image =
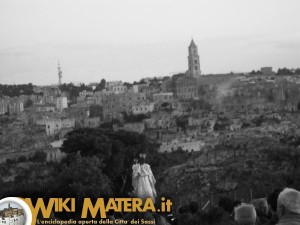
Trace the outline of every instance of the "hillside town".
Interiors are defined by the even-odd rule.
[[[63,83],[63,68],[58,62],[58,81],[56,85],[38,86],[33,84],[23,85],[1,85],[0,114],[0,185],[7,188],[8,194],[11,190],[34,194],[70,193],[65,188],[73,188],[73,194],[78,194],[79,200],[83,195],[85,188],[91,193],[105,192],[130,195],[131,187],[130,179],[131,164],[138,153],[147,151],[149,160],[158,181],[157,189],[161,196],[172,196],[175,207],[185,205],[194,200],[202,207],[213,206],[224,193],[236,200],[251,201],[255,198],[269,193],[289,183],[295,187],[300,184],[298,167],[300,158],[299,150],[300,106],[300,69],[279,69],[276,73],[272,67],[265,67],[245,73],[209,74],[202,74],[197,44],[192,39],[188,49],[188,71],[171,76],[143,78],[132,83],[102,79],[98,82],[87,84]],[[86,177],[95,182],[94,186],[87,182]]]
[[[25,223],[25,219],[24,210],[20,208],[14,208],[10,206],[10,203],[8,203],[8,207],[1,210],[0,211],[0,224],[20,225],[24,225]]]
[[[300,93],[300,77],[299,70],[288,70],[289,74],[284,74],[284,70],[279,71],[283,74],[276,74],[271,67],[263,67],[260,71],[241,74],[232,73],[224,74],[201,75],[200,64],[197,46],[192,39],[188,49],[188,68],[187,72],[168,77],[153,77],[145,78],[132,84],[120,81],[104,81],[84,86],[75,96],[71,89],[67,90],[62,88],[62,69],[58,64],[58,84],[50,86],[32,86],[33,93],[28,95],[22,94],[10,97],[2,94],[0,102],[1,126],[1,162],[25,156],[26,158],[31,157],[38,151],[46,152],[48,161],[60,161],[64,155],[60,150],[65,135],[70,131],[77,128],[91,128],[107,126],[114,130],[122,130],[142,133],[159,143],[159,152],[170,152],[179,149],[189,152],[196,152],[217,145],[220,141],[233,136],[247,135],[274,136],[286,133],[292,130],[296,132],[299,127]],[[258,127],[253,125],[253,121],[265,119]],[[12,123],[5,123],[6,119]]]

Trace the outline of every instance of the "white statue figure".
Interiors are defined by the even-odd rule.
[[[147,198],[151,198],[154,203],[155,201],[156,194],[155,185],[156,181],[153,174],[149,164],[146,164],[145,161],[146,154],[140,154],[140,159],[138,164],[136,160],[132,167],[133,171],[132,177],[133,193],[135,197],[141,198],[144,202]]]

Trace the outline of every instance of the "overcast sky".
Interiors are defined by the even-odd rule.
[[[295,0],[0,0],[0,83],[17,84],[21,83],[48,84],[57,83],[57,61],[60,60],[63,73],[63,82],[98,82],[103,78],[110,80],[134,81],[144,77],[170,75],[187,70],[187,48],[193,36],[198,47],[202,72],[206,74],[211,73],[244,72],[264,66],[272,66],[276,70],[280,67],[286,67],[293,68],[300,67],[300,0]]]
[[[6,202],[1,204],[0,205],[0,210],[2,210],[6,208],[8,208],[8,204],[10,203],[10,207],[14,208],[18,208],[21,209],[23,208],[19,205],[13,202]]]

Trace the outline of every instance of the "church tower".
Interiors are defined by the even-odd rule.
[[[192,40],[188,49],[189,53],[188,58],[188,63],[189,67],[188,72],[189,75],[196,78],[199,75],[201,75],[200,64],[198,52],[198,49],[196,45],[192,38]]]

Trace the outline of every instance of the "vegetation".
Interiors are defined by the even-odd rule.
[[[67,92],[69,95],[72,102],[76,102],[78,95],[79,97],[79,92],[81,92],[85,90],[88,91],[93,91],[92,87],[86,86],[85,84],[81,84],[79,87],[74,85],[75,84],[71,83],[67,84],[65,83],[60,86],[60,90],[63,92]]]
[[[1,183],[3,178],[9,176],[12,170],[17,173],[15,181],[5,182],[1,189],[0,198],[8,196],[18,196],[35,198],[42,197],[46,199],[49,197],[76,197],[76,204],[82,204],[83,198],[88,197],[94,199],[100,197],[116,197],[120,196],[125,197],[132,191],[131,178],[133,159],[137,157],[142,152],[147,154],[146,162],[150,164],[155,175],[158,179],[166,168],[184,163],[191,155],[181,150],[169,153],[158,154],[158,146],[143,135],[131,132],[126,132],[122,131],[116,132],[98,128],[94,129],[83,128],[69,132],[64,142],[62,150],[69,155],[60,164],[48,163],[45,162],[45,153],[38,152],[32,157],[27,160],[26,157],[21,157],[18,161],[10,160],[5,164],[0,165]],[[80,217],[80,211],[71,217]],[[67,215],[57,214],[58,217],[64,218]],[[22,168],[18,166],[23,163]]]
[[[103,91],[101,90],[105,89],[106,84],[106,80],[104,79],[103,78],[97,86],[96,85],[95,91]]]
[[[283,68],[279,68],[277,72],[277,75],[300,75],[300,68],[294,69],[296,70],[285,68],[285,67]]]
[[[255,71],[256,70],[253,70],[248,74],[253,75],[260,75],[263,73],[259,70]]]
[[[102,159],[105,164],[103,168],[103,173],[112,179],[114,193],[119,194],[127,193],[131,187],[131,183],[129,182],[131,174],[131,166],[134,158],[138,156],[139,153],[143,152],[147,154],[147,161],[152,164],[152,159],[158,154],[156,145],[152,143],[144,136],[136,133],[120,131],[116,132],[100,129],[79,129],[69,133],[67,138],[64,142],[62,150],[63,151],[69,154],[80,152],[81,156],[95,156]]]
[[[195,110],[199,110],[210,111],[212,109],[212,105],[206,100],[202,98],[198,100],[192,100],[191,104],[190,104],[193,108]]]
[[[32,82],[28,84],[12,85],[10,85],[0,84],[0,97],[5,96],[14,97],[22,95],[30,95],[34,93],[33,88]]]
[[[144,114],[132,115],[130,115],[124,114],[124,118],[125,122],[141,122],[145,119],[150,118],[150,117]]]
[[[25,102],[24,107],[25,108],[29,108],[33,106],[33,101],[32,100],[28,98]]]
[[[98,105],[91,105],[90,108],[90,117],[99,117],[102,121],[103,119],[103,111],[102,106]]]

